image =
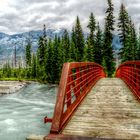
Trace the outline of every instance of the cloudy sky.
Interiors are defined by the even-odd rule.
[[[0,0],[0,32],[3,32],[11,34],[23,32],[31,30],[35,30],[42,29],[42,24],[46,24],[47,28],[52,28],[56,29],[61,28],[66,28],[70,30],[74,23],[77,15],[80,17],[81,23],[84,30],[88,30],[86,28],[88,22],[88,18],[91,12],[93,12],[98,22],[100,22],[100,23],[103,28],[105,14],[104,13],[107,5],[106,0]],[[123,0],[129,13],[132,17],[134,22],[136,23],[137,27],[139,26],[140,16],[140,0]],[[115,6],[115,11],[114,13],[117,19],[118,12],[119,10],[120,4],[122,0],[113,0],[113,2]]]

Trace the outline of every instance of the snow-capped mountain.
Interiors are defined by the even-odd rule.
[[[0,65],[6,61],[10,61],[14,60],[14,50],[16,45],[16,51],[18,60],[19,59],[25,59],[25,55],[24,57],[25,51],[25,47],[27,42],[27,38],[29,38],[29,32],[22,33],[18,34],[10,35],[0,32]],[[42,37],[42,33],[44,33],[40,30],[36,30],[38,31],[30,31],[30,35],[32,43],[32,49],[35,53],[36,52],[38,45],[38,40],[41,35]],[[63,29],[54,30],[56,29],[47,29],[46,32],[47,38],[49,38],[54,39],[55,35],[60,36],[60,38],[63,34],[65,30],[65,29],[61,28]],[[115,51],[119,50],[121,47],[120,40],[119,42],[119,37],[116,35],[114,35],[113,38],[113,47]],[[88,34],[86,33],[84,33],[85,39]]]
[[[16,45],[17,52],[17,56],[24,56],[25,48],[26,42],[27,44],[27,40],[29,37],[29,32],[22,33],[18,34],[10,35],[0,32],[0,60],[8,60],[13,58],[14,50],[14,49]],[[33,47],[32,50],[35,51],[37,50],[38,42],[39,37],[41,36],[43,32],[40,30],[36,30],[38,31],[30,31],[30,36]],[[56,36],[54,35],[62,36],[64,32],[65,29],[57,29],[59,30],[52,29],[48,29],[46,32],[47,38],[50,38],[52,39]]]

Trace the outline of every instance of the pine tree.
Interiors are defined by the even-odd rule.
[[[75,31],[75,27],[72,28],[71,38],[71,42],[73,42],[76,46],[76,36]]]
[[[93,62],[94,57],[93,50],[93,46],[91,45],[90,38],[88,37],[86,42],[85,45],[86,49],[85,47],[84,50],[83,59],[84,61]]]
[[[37,76],[37,59],[35,54],[32,55],[32,59],[31,68],[32,78],[36,78]]]
[[[115,67],[113,55],[112,39],[113,39],[112,31],[114,31],[114,26],[113,28],[114,22],[114,18],[113,14],[114,8],[111,0],[108,0],[108,7],[106,11],[105,25],[104,38],[103,54],[105,64],[107,73],[109,77],[111,77],[114,71]]]
[[[102,50],[103,44],[102,40],[103,42],[102,36],[102,32],[100,28],[99,23],[98,22],[97,28],[96,39],[95,43],[94,56],[94,61],[99,64],[101,65],[103,61],[102,54]]]
[[[56,35],[55,38],[53,42],[50,39],[49,41],[47,51],[47,57],[46,66],[47,80],[52,83],[58,82],[59,81],[61,68],[59,67],[62,67],[63,60],[61,59],[64,59],[60,56],[62,55],[61,52],[61,42],[60,37],[59,39]]]
[[[88,36],[86,44],[88,56],[87,55],[87,59],[89,62],[93,62],[94,60],[94,49],[95,45],[94,43],[94,48],[91,42],[90,36],[89,38]]]
[[[88,42],[85,44],[83,57],[82,61],[85,62],[89,62],[89,47],[88,49],[89,45],[88,47]]]
[[[70,41],[70,45],[68,55],[69,59],[67,60],[70,62],[78,61],[78,49],[76,47],[76,38],[75,31],[75,27],[73,27],[72,30]]]
[[[123,62],[132,60],[136,60],[137,58],[137,45],[138,47],[137,42],[138,44],[137,39],[137,37],[134,24],[129,16],[127,11],[126,10],[124,5],[122,4],[120,9],[119,20],[118,26],[119,30],[119,34],[120,40],[122,44],[122,48],[120,50],[121,61]]]
[[[60,38],[59,36],[57,44],[58,48],[58,53],[57,51],[58,55],[58,59],[57,64],[58,62],[57,66],[58,64],[58,78],[57,83],[59,80],[61,75],[61,71],[63,66],[63,63],[68,62],[69,58],[69,47],[70,49],[69,42],[70,44],[68,33],[65,37],[66,40],[68,40],[63,42],[63,39],[65,38]],[[63,45],[61,45],[65,42],[67,44]],[[66,47],[66,45],[68,50],[65,50],[67,49],[63,47]]]
[[[137,51],[137,55],[136,53],[137,57],[137,60],[140,60],[140,27],[139,30],[138,38]]]
[[[46,52],[47,43],[46,32],[46,27],[44,24],[43,32],[43,36],[40,37],[39,40],[38,55],[38,57],[40,66],[43,66],[45,62]]]
[[[78,56],[77,61],[80,61],[78,62],[82,61],[83,56],[84,44],[84,38],[82,28],[80,24],[79,16],[78,18],[77,16],[76,23],[74,32],[75,36],[74,34],[75,38],[74,41],[75,39],[75,44],[77,50],[78,50],[77,54],[78,52]]]
[[[88,61],[92,61],[90,62],[94,61],[94,56],[95,52],[94,54],[95,41],[94,34],[96,27],[96,23],[95,18],[92,12],[89,18],[89,23],[87,27],[89,28],[90,32],[88,39],[88,50],[89,56]]]
[[[26,67],[32,66],[31,65],[31,49],[32,45],[31,47],[31,41],[29,39],[28,42],[26,46]]]
[[[67,30],[65,30],[63,35],[62,38],[62,42],[60,43],[62,43],[60,47],[61,47],[62,54],[63,52],[65,56],[62,56],[65,57],[65,62],[66,61],[70,60],[69,59],[68,53],[69,53],[70,42],[69,35]],[[62,52],[62,50],[63,50],[63,51]],[[64,59],[64,58],[63,58],[63,59]]]
[[[53,43],[51,39],[49,39],[47,50],[47,54],[46,65],[45,70],[47,74],[47,80],[48,82],[52,82],[53,80],[53,66],[52,66],[54,59],[54,54]]]
[[[122,3],[121,6],[119,15],[119,19],[118,26],[119,30],[118,28],[120,40],[123,46],[124,47],[125,47],[126,39],[128,33],[129,19],[128,12],[126,10],[124,5]]]
[[[131,60],[135,61],[136,59],[137,61],[137,44],[138,44],[137,40],[137,36],[134,23],[133,24],[131,19],[130,18],[131,23],[130,21],[131,29]]]
[[[75,46],[75,44],[72,40],[69,48],[69,54],[68,52],[69,57],[69,60],[67,61],[72,62],[73,62],[77,61],[77,57],[78,53],[77,55],[77,50]]]
[[[120,34],[119,32],[120,41],[122,42],[122,48],[120,49],[120,53],[122,62],[133,60],[136,60],[137,58],[137,45],[138,47],[137,37],[134,24],[133,23],[126,10],[124,5],[122,3],[121,6],[119,16],[119,21],[118,26]]]
[[[21,56],[18,62],[18,70],[17,68],[18,75],[18,79],[20,79],[22,75],[22,69]]]
[[[47,76],[46,75],[45,70],[46,56],[47,41],[46,34],[46,28],[45,24],[43,30],[43,34],[39,39],[39,45],[38,43],[39,47],[38,45],[37,56],[37,60],[38,64],[37,62],[38,65],[37,66],[38,78],[41,80],[45,81]]]
[[[58,37],[56,35],[53,43],[53,49],[54,55],[52,63],[52,72],[53,70],[52,78],[52,82],[55,83],[57,81],[59,81],[59,74],[60,70],[59,72],[60,68],[59,70],[60,65],[58,59],[59,61],[59,45],[60,41]]]
[[[88,27],[90,31],[90,35],[89,35],[92,41],[93,44],[94,42],[94,38],[93,38],[96,27],[96,23],[95,18],[93,14],[92,12],[89,18],[89,23],[87,27]]]
[[[128,12],[126,10],[124,5],[122,4],[121,4],[119,16],[118,28],[120,40],[122,45],[122,48],[120,50],[121,61],[124,62],[130,60],[131,60],[131,55],[130,57],[131,51],[131,33],[132,31],[129,17]]]
[[[10,61],[6,62],[3,66],[3,76],[6,77],[10,78],[11,74],[11,68],[9,62]]]

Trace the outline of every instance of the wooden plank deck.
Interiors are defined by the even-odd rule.
[[[102,138],[126,139],[136,140],[140,140],[140,103],[121,79],[113,78],[104,78],[100,80],[99,80],[92,90],[86,97],[76,111],[67,125],[63,131],[62,134],[67,135],[71,135],[87,137]]]

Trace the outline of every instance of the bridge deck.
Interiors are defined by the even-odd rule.
[[[105,138],[129,139],[140,139],[140,103],[139,103],[131,92],[126,85],[121,79],[113,78],[104,78],[100,80],[99,80],[92,90],[86,97],[78,108],[65,128],[62,133],[62,134],[69,135],[84,136],[86,137]]]

